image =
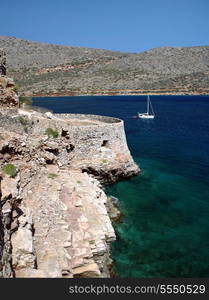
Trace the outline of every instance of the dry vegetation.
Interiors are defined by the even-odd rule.
[[[8,37],[0,36],[0,48],[4,48],[7,53],[8,69],[9,75],[13,76],[20,92],[32,95],[52,95],[58,94],[63,95],[108,93],[112,94],[123,93],[142,93],[146,92],[155,93],[177,92],[190,93],[209,93],[209,46],[176,48],[168,47],[158,48],[137,54],[108,51],[108,50],[75,47],[68,47],[34,42]]]

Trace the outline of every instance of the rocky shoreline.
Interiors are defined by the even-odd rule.
[[[120,218],[120,214],[110,198],[106,196],[102,186],[138,174],[140,169],[134,162],[128,149],[122,120],[108,117],[89,115],[56,115],[49,112],[42,113],[31,110],[18,109],[17,95],[10,85],[2,89],[2,97],[8,94],[4,91],[10,88],[10,101],[1,101],[0,110],[0,229],[0,278],[45,278],[110,277],[112,262],[110,252],[110,245],[116,238],[112,224],[113,220]],[[3,80],[7,80],[5,75]]]
[[[156,95],[160,96],[169,95],[179,96],[184,95],[191,95],[189,96],[196,95],[209,95],[209,91],[198,91],[198,90],[194,92],[187,91],[173,92],[174,91],[169,92],[165,92],[159,91],[161,92],[145,91],[141,92],[129,91],[118,92],[112,91],[101,91],[97,93],[86,92],[86,93],[75,92],[57,93],[36,94],[31,94],[26,92],[23,94],[32,97],[59,97],[78,96],[129,96],[134,95],[132,96],[149,95]]]

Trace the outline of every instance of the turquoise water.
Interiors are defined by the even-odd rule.
[[[113,185],[106,189],[107,193],[120,199],[120,208],[124,215],[123,222],[114,225],[118,240],[112,244],[112,254],[114,261],[114,271],[121,277],[209,277],[209,116],[209,96],[150,96],[156,115],[155,120],[139,120],[131,118],[138,111],[145,111],[146,97],[140,96],[102,96],[98,97],[66,97],[58,98],[35,98],[34,105],[45,107],[59,113],[68,112],[101,114],[115,116],[124,119],[128,145],[135,160],[140,166],[142,170],[140,175]]]

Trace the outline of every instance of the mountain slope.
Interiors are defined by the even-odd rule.
[[[6,50],[8,58],[8,67],[9,75],[13,76],[18,86],[21,93],[26,93],[34,95],[42,94],[47,95],[59,94],[61,95],[109,93],[111,94],[126,93],[176,93],[180,92],[187,93],[209,93],[209,46],[199,47],[186,47],[178,48],[168,47],[158,48],[137,54],[125,53],[99,49],[75,47],[70,47],[40,43],[8,37],[0,36],[0,47]]]

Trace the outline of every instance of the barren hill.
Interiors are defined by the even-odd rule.
[[[35,42],[9,37],[0,36],[0,48],[4,48],[7,53],[8,59],[8,75],[13,76],[18,86],[21,93],[27,93],[33,95],[57,95],[66,95],[107,93],[111,94],[130,93],[138,94],[145,93],[209,93],[209,46],[189,47],[183,47],[179,48],[167,47],[153,49],[148,51],[136,54],[130,53],[125,53],[99,49],[75,47],[69,47]]]

